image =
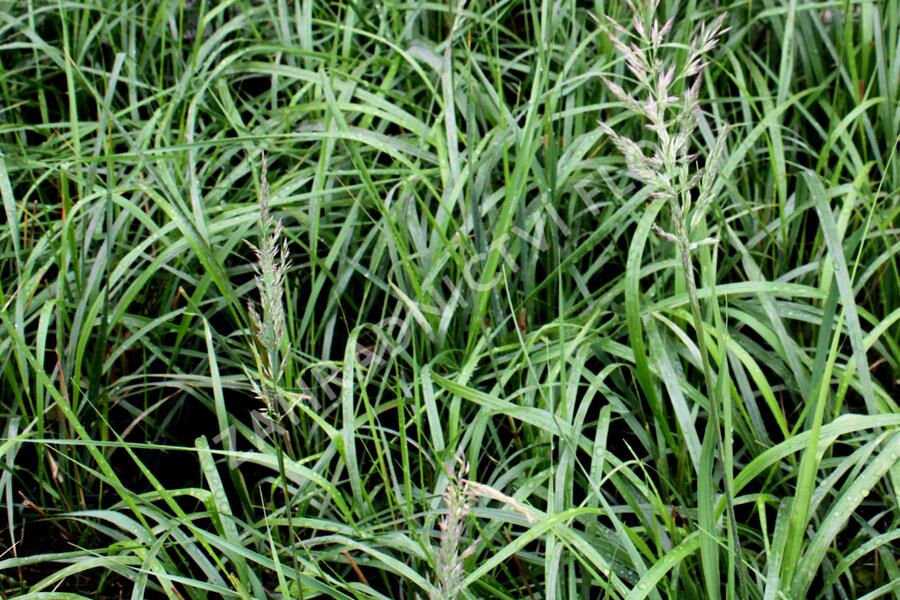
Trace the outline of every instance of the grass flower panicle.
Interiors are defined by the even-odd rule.
[[[254,252],[256,259],[254,266],[254,280],[259,296],[259,310],[251,299],[247,303],[255,342],[252,346],[263,381],[261,385],[251,378],[254,391],[270,412],[275,405],[273,394],[275,389],[283,376],[289,354],[286,330],[286,319],[284,305],[284,286],[285,276],[290,266],[287,241],[282,239],[283,225],[280,219],[276,221],[271,214],[269,203],[269,187],[266,157],[263,153],[261,166],[260,209],[258,220],[259,246],[246,242]]]
[[[466,521],[471,507],[469,503],[472,497],[470,482],[466,478],[468,471],[468,464],[461,458],[455,468],[451,463],[447,468],[449,481],[443,495],[443,501],[446,507],[446,512],[439,523],[440,533],[439,539],[440,545],[436,556],[434,569],[437,581],[437,593],[433,595],[431,600],[456,600],[463,590],[464,562],[474,549],[474,545],[462,551]]]
[[[699,186],[699,201],[691,222],[695,227],[699,222],[700,216],[712,200],[712,183],[725,146],[724,135],[720,136],[714,149],[709,155],[705,169],[691,170],[697,155],[689,153],[691,136],[698,125],[699,93],[703,70],[708,64],[705,58],[728,29],[723,27],[726,14],[720,15],[709,27],[704,23],[688,49],[688,55],[681,70],[677,69],[677,61],[663,56],[665,38],[671,29],[672,19],[661,25],[654,19],[649,31],[642,25],[644,16],[631,4],[634,14],[632,23],[637,33],[637,43],[624,43],[619,36],[633,37],[623,27],[609,17],[607,33],[611,43],[623,57],[629,72],[637,83],[638,94],[645,98],[641,101],[607,77],[601,78],[607,88],[632,113],[647,120],[646,128],[654,135],[655,141],[649,144],[649,154],[638,142],[619,134],[602,120],[597,125],[608,136],[625,159],[629,175],[652,189],[653,196],[667,198],[674,220],[686,225],[684,218],[692,209],[691,191]],[[683,89],[679,96],[674,90],[679,87]],[[651,5],[651,14],[656,5]]]

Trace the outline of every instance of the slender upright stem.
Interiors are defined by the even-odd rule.
[[[276,420],[275,439],[276,457],[286,504],[286,516],[290,540],[288,546],[291,553],[292,565],[295,572],[295,578],[299,582],[301,575],[296,555],[293,549],[294,537],[294,531],[292,514],[293,508],[292,497],[289,492],[287,481],[283,450],[279,432],[281,419]],[[302,583],[298,583],[298,587],[300,596],[300,600],[303,600]],[[290,593],[286,591],[286,596],[291,597]]]
[[[715,440],[718,456],[724,470],[728,464],[725,459],[725,448],[722,432],[721,418],[719,412],[719,403],[704,333],[701,310],[694,273],[689,236],[684,222],[678,210],[673,212],[677,248],[680,254],[693,322],[702,364],[710,409],[710,420],[715,432]],[[741,585],[744,585],[743,573],[740,569],[741,561],[740,543],[738,537],[736,516],[734,510],[730,477],[726,473],[724,477],[724,491],[729,520],[729,526],[734,544],[735,559],[741,573]]]

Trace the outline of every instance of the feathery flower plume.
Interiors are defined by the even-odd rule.
[[[287,241],[282,240],[282,223],[273,219],[269,209],[269,188],[266,157],[263,153],[261,171],[260,212],[258,218],[259,236],[259,246],[247,242],[248,246],[253,249],[256,259],[254,266],[256,288],[259,294],[259,309],[252,300],[248,301],[248,310],[252,324],[255,343],[252,347],[263,381],[261,385],[251,378],[251,384],[256,394],[264,404],[267,411],[276,407],[274,391],[283,375],[288,354],[284,305],[284,279],[289,266]]]
[[[699,89],[702,73],[708,63],[705,58],[728,29],[723,27],[725,15],[721,15],[710,25],[703,24],[688,49],[688,57],[679,71],[676,60],[667,60],[663,55],[665,38],[672,28],[672,18],[662,25],[654,18],[649,28],[645,23],[645,15],[629,2],[633,14],[632,23],[636,36],[607,16],[607,34],[613,46],[623,56],[628,71],[637,83],[640,99],[605,77],[603,82],[614,97],[625,105],[630,112],[646,120],[646,129],[655,135],[649,154],[633,140],[618,134],[604,123],[598,123],[625,159],[629,175],[652,189],[655,197],[667,197],[676,228],[684,221],[691,209],[691,189],[701,186],[701,200],[690,220],[695,227],[711,201],[708,191],[724,148],[724,139],[720,139],[707,161],[706,169],[692,174],[691,164],[696,157],[689,152],[691,136],[697,126],[697,115],[699,111]],[[656,2],[649,2],[649,14],[655,12]],[[685,89],[680,96],[673,90],[680,85]],[[624,42],[621,37],[636,38],[637,42]]]
[[[465,479],[468,472],[468,465],[461,457],[455,470],[452,464],[447,466],[449,482],[443,496],[447,511],[440,523],[440,545],[435,561],[435,572],[437,580],[437,593],[432,595],[431,600],[456,600],[463,590],[464,568],[464,561],[474,550],[474,544],[461,552],[460,547],[462,543],[466,521],[470,508],[469,501],[472,495],[469,481]]]

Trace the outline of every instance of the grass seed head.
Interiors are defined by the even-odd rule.
[[[468,464],[460,457],[455,469],[453,464],[447,466],[449,482],[442,497],[447,511],[439,523],[440,533],[440,545],[435,561],[435,571],[437,582],[437,593],[432,596],[432,600],[455,600],[463,590],[464,568],[464,561],[474,548],[470,546],[466,551],[461,551],[466,522],[470,509],[469,501],[472,496],[469,481],[464,478],[468,473]]]
[[[709,25],[703,24],[689,46],[683,68],[678,69],[679,60],[664,57],[666,36],[672,29],[672,19],[661,25],[655,15],[656,2],[648,2],[639,7],[629,2],[633,14],[632,23],[633,34],[608,17],[607,35],[614,47],[624,59],[628,71],[637,85],[636,94],[627,92],[621,85],[606,78],[601,79],[612,95],[623,104],[630,113],[645,120],[645,129],[652,134],[652,140],[639,142],[618,133],[604,123],[599,124],[625,160],[629,176],[650,188],[652,197],[666,198],[672,218],[677,221],[676,230],[684,229],[688,235],[691,228],[697,227],[713,199],[713,184],[725,146],[723,134],[709,154],[705,170],[694,165],[697,154],[691,153],[691,137],[699,123],[700,107],[699,97],[703,71],[708,64],[706,55],[714,49],[727,29],[724,25],[724,13]],[[698,204],[689,221],[685,222],[692,208],[691,190],[700,187]],[[638,41],[625,43],[622,37]],[[650,27],[644,25],[651,16]],[[680,84],[682,91],[677,93]]]
[[[285,276],[290,265],[287,242],[282,239],[283,228],[281,220],[274,220],[269,210],[269,189],[266,158],[263,154],[261,172],[260,210],[258,218],[259,245],[247,244],[253,249],[256,259],[254,266],[254,280],[259,296],[258,307],[252,300],[248,301],[248,311],[252,326],[260,374],[268,381],[264,385],[253,387],[269,409],[274,405],[271,401],[270,390],[275,387],[283,375],[289,350],[287,346],[286,317],[284,308]]]

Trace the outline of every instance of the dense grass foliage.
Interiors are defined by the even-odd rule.
[[[900,473],[900,168],[900,1],[665,0],[633,17],[625,1],[521,0],[442,2],[256,0],[1,0],[0,7],[0,410],[3,416],[0,444],[0,597],[47,598],[630,598],[897,598]],[[629,55],[644,52],[653,78],[691,70],[690,51],[721,15],[726,31],[705,51],[706,69],[670,83],[672,106],[684,106],[696,80],[696,108],[655,121]],[[635,167],[639,151],[652,169],[678,168],[678,204]],[[676,162],[648,153],[686,130]],[[673,22],[662,43],[648,50],[653,18]]]

